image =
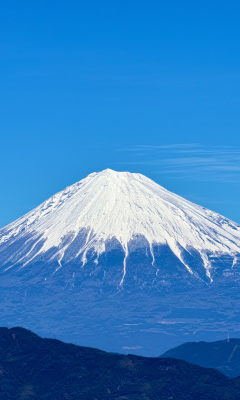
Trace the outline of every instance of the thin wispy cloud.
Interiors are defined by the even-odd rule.
[[[121,164],[138,165],[146,165],[155,167],[155,171],[164,174],[171,174],[177,176],[181,175],[186,178],[198,180],[216,180],[232,182],[240,182],[240,150],[232,146],[216,146],[206,147],[195,143],[191,144],[144,145],[137,145],[130,148],[122,148],[117,150],[120,152],[125,152],[129,155],[127,161],[125,156],[125,161],[120,161]]]

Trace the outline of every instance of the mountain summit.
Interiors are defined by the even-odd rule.
[[[214,275],[214,265],[211,259],[222,254],[228,254],[232,259],[232,266],[236,263],[236,255],[239,251],[240,245],[240,226],[218,214],[196,205],[170,192],[143,175],[129,172],[118,172],[108,169],[101,172],[90,174],[84,179],[61,191],[21,218],[0,230],[0,260],[5,269],[15,266],[26,267],[42,258],[57,262],[56,270],[73,260],[77,260],[82,268],[87,262],[89,254],[95,254],[95,263],[98,263],[99,255],[106,251],[106,244],[113,240],[122,247],[124,253],[122,277],[119,283],[123,285],[125,276],[127,272],[127,260],[131,245],[134,239],[134,247],[147,247],[154,271],[161,276],[161,271],[156,262],[154,251],[155,245],[167,245],[190,274],[210,281]],[[197,270],[191,261],[193,253],[198,255],[198,266]]]
[[[238,311],[240,306],[239,290],[240,226],[224,217],[175,195],[141,174],[108,170],[93,174],[58,193],[18,220],[0,229],[0,297],[1,307],[0,318],[1,324],[15,324],[34,330],[40,334],[54,334],[63,340],[114,351],[130,350],[142,355],[158,355],[169,348],[186,341],[186,336],[204,340],[217,340],[225,338],[227,333],[240,328]]]

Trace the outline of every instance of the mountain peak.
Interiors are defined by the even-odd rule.
[[[90,174],[85,178],[55,195],[21,218],[0,230],[0,255],[1,253],[1,244],[5,246],[17,240],[30,237],[34,244],[20,257],[16,257],[14,262],[6,258],[6,263],[27,265],[41,255],[45,254],[54,248],[56,250],[53,257],[57,260],[60,268],[66,252],[82,230],[86,233],[84,240],[72,257],[76,258],[81,255],[82,264],[87,263],[87,254],[91,248],[98,256],[106,250],[106,244],[108,240],[116,239],[122,247],[125,254],[121,286],[124,280],[130,241],[137,237],[143,237],[148,245],[151,256],[151,262],[154,267],[155,261],[153,246],[157,244],[168,245],[172,251],[186,268],[191,275],[195,273],[183,256],[183,250],[190,252],[192,248],[200,254],[207,275],[211,280],[211,261],[207,254],[230,254],[234,257],[240,246],[240,226],[234,223],[216,213],[194,204],[168,191],[147,177],[138,173],[120,172],[107,169],[100,172]]]
[[[112,175],[117,174],[122,173],[109,168],[106,169],[101,171],[100,173],[103,174],[114,174]]]
[[[146,176],[136,173],[108,170],[96,172],[56,194],[27,214],[0,230],[0,282],[1,290],[2,323],[9,323],[34,328],[38,325],[38,332],[62,335],[67,342],[74,337],[77,341],[118,352],[131,347],[138,354],[153,355],[185,340],[186,336],[202,340],[202,331],[208,341],[215,330],[216,339],[225,330],[237,330],[239,325],[239,306],[240,226],[218,214],[192,203],[160,186]]]
[[[137,173],[133,173],[126,171],[116,171],[112,169],[108,168],[99,172],[95,172],[88,175],[89,177],[100,176],[106,176],[110,177],[119,181],[120,184],[121,179],[127,179],[131,177],[138,176],[144,176],[141,174]]]

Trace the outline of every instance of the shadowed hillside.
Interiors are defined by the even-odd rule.
[[[168,357],[173,358],[180,359],[208,368],[213,368],[217,369],[224,374],[231,378],[236,377],[240,375],[240,339],[231,339],[227,340],[212,342],[194,342],[186,343],[168,351],[161,356],[164,358]]]
[[[180,360],[165,358],[147,358],[130,355],[126,356],[117,354],[108,353],[95,349],[77,346],[52,339],[43,339],[28,330],[21,328],[0,328],[0,398],[5,400],[30,399],[59,399],[103,400],[107,399],[146,400],[150,399],[155,400],[164,399],[181,400],[215,400],[226,399],[230,400],[240,398],[240,392],[237,381],[232,381],[214,369],[206,369]]]

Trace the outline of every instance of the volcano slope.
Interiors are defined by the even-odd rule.
[[[63,340],[112,351],[129,351],[144,355],[158,355],[170,348],[193,338],[197,340],[217,340],[227,336],[227,332],[239,330],[239,280],[240,226],[218,214],[190,202],[168,191],[143,175],[108,170],[93,174],[58,193],[18,220],[0,229],[0,247],[1,325],[20,325],[43,335],[54,335]]]
[[[203,368],[184,361],[172,359],[150,358],[128,355],[111,354],[95,349],[66,344],[54,339],[43,339],[24,328],[0,328],[0,398],[8,400],[32,399],[57,400],[67,399],[82,400],[124,399],[129,400],[165,400],[169,399],[176,400],[237,400],[240,396],[240,389],[238,385],[238,379],[231,380],[215,370]]]

